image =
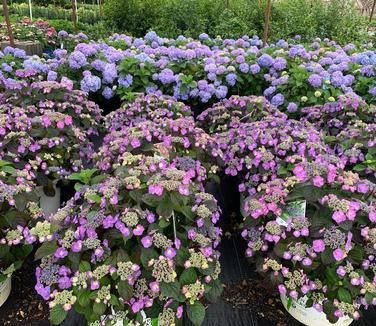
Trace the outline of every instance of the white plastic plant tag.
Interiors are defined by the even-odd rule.
[[[143,319],[143,325],[146,326],[152,326],[152,322],[151,318],[147,318],[147,317],[144,311],[143,310],[140,312]]]
[[[306,213],[306,200],[298,200],[300,201],[296,201],[288,203],[283,211],[281,216],[276,219],[276,221],[279,225],[287,227],[288,225],[288,220],[292,221],[291,220],[298,217],[305,217]]]

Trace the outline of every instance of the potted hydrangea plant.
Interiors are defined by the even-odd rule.
[[[224,132],[213,135],[214,153],[222,159],[224,167],[224,174],[231,176],[237,176],[239,184],[239,190],[243,199],[246,197],[255,193],[259,184],[280,177],[291,175],[294,162],[313,158],[326,156],[328,151],[321,134],[311,124],[285,118],[279,118],[272,115],[269,115],[258,121],[247,123],[241,123],[235,128],[231,128]]]
[[[221,292],[222,287],[218,278],[220,267],[216,250],[221,232],[215,225],[219,217],[219,211],[214,197],[202,191],[203,187],[190,172],[180,170],[163,159],[128,153],[128,161],[117,168],[114,176],[109,176],[98,184],[81,186],[73,199],[50,219],[51,223],[60,225],[58,231],[54,233],[54,240],[45,244],[43,250],[46,254],[36,272],[38,293],[50,303],[52,323],[57,324],[64,320],[69,310],[73,308],[85,316],[91,325],[123,323],[130,325],[140,325],[149,318],[158,320],[158,325],[172,325],[186,313],[195,325],[201,325],[205,314],[204,300],[213,301]]]
[[[376,212],[374,197],[376,185],[352,172],[346,172],[340,167],[325,160],[321,161],[299,163],[294,166],[293,175],[284,179],[278,179],[259,185],[257,193],[247,199],[246,208],[248,215],[245,219],[242,235],[248,242],[247,256],[256,258],[261,271],[268,273],[280,292],[282,301],[289,312],[304,325],[347,325],[361,316],[361,309],[376,304],[375,234]]]
[[[83,93],[69,90],[69,85],[61,84],[54,82],[43,82],[41,83],[33,83],[14,92],[6,92],[0,104],[0,124],[1,158],[14,162],[17,168],[26,168],[35,172],[37,185],[41,187],[41,200],[46,213],[53,213],[60,204],[59,188],[55,184],[60,180],[64,180],[68,175],[82,168],[84,164],[92,158],[93,152],[93,146],[90,136],[97,135],[101,118],[100,109],[92,102],[88,101]]]
[[[353,169],[365,177],[370,178],[375,182],[376,166],[376,149],[375,145],[376,141],[376,107],[372,105],[368,105],[362,98],[353,94],[346,94],[339,97],[336,102],[330,102],[323,105],[304,108],[301,111],[303,118],[310,121],[319,129],[325,133],[325,140],[331,148],[335,154],[342,158],[347,165],[349,170]]]
[[[213,140],[206,132],[201,129],[196,127],[195,120],[191,117],[183,117],[175,119],[164,118],[159,121],[142,121],[129,126],[125,125],[119,129],[113,125],[114,130],[105,136],[103,144],[100,148],[95,158],[97,162],[97,167],[104,171],[109,171],[117,165],[120,157],[125,153],[140,154],[163,157],[177,160],[180,157],[188,157],[195,162],[206,168],[209,178],[215,179],[218,166],[213,163],[213,154],[211,151],[213,147]]]
[[[105,118],[105,125],[108,130],[113,131],[121,129],[122,127],[134,125],[140,122],[148,121],[152,121],[156,123],[165,119],[175,119],[192,116],[192,113],[189,107],[169,96],[152,94],[146,95],[142,93],[136,96],[132,101],[124,102],[119,109],[108,114]]]
[[[248,123],[257,121],[267,116],[274,116],[280,118],[287,118],[287,116],[270,103],[265,97],[259,96],[237,96],[233,95],[229,99],[225,99],[215,104],[206,110],[197,117],[198,126],[206,130],[209,134],[220,133],[227,131],[230,129],[237,128],[243,123]]]
[[[0,306],[4,303],[11,291],[11,279],[12,273],[21,267],[24,260],[31,252],[33,247],[30,244],[34,242],[33,235],[29,233],[29,228],[31,221],[35,222],[38,218],[42,217],[42,213],[38,206],[38,198],[33,190],[34,186],[33,180],[34,176],[33,171],[25,169],[19,170],[14,167],[11,162],[0,160],[0,263]]]

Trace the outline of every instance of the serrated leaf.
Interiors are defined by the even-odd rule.
[[[155,195],[149,194],[144,194],[142,197],[142,201],[148,205],[152,207],[157,207],[161,201],[163,199],[160,197]]]
[[[79,264],[79,271],[82,272],[86,272],[91,271],[91,266],[89,262],[85,261],[81,261]]]
[[[101,203],[101,197],[99,195],[95,194],[91,194],[87,196],[87,200],[88,199],[96,203]]]
[[[179,282],[168,283],[162,282],[161,281],[160,288],[161,292],[164,296],[175,299],[179,301],[184,300],[184,296],[182,299],[181,289],[180,291],[180,286]]]
[[[192,284],[196,282],[197,278],[197,274],[194,268],[189,268],[185,270],[184,270],[180,277],[179,281],[181,285],[183,285]]]
[[[118,284],[118,291],[120,295],[121,295],[123,299],[128,300],[132,298],[133,294],[133,288],[127,283],[129,282],[124,281],[120,281]]]
[[[173,212],[173,208],[172,203],[168,200],[164,200],[158,205],[156,211],[158,215],[165,218],[169,218],[172,214]]]
[[[324,252],[321,253],[321,258],[324,265],[328,265],[332,264],[335,260],[333,256],[333,251],[331,249],[327,248]]]
[[[85,289],[80,292],[78,296],[78,302],[81,306],[85,307],[90,304],[90,294],[91,292],[89,290]]]
[[[205,309],[203,305],[198,301],[197,301],[192,305],[188,305],[187,308],[187,313],[188,317],[192,323],[196,326],[200,326],[203,322],[205,317]]]
[[[351,260],[353,263],[358,264],[363,260],[363,251],[361,247],[359,246],[354,246],[352,250],[349,252],[348,256]]]
[[[139,203],[143,200],[143,196],[141,191],[139,190],[133,190],[129,192],[130,197],[136,202]]]
[[[205,298],[211,302],[216,302],[217,300],[221,295],[223,291],[223,285],[220,281],[219,279],[215,280],[211,283],[211,289],[206,293],[205,294]]]
[[[52,325],[58,325],[62,323],[65,319],[67,317],[67,313],[63,308],[61,305],[57,305],[50,310],[50,321]]]
[[[349,303],[351,304],[353,302],[351,294],[347,289],[343,288],[339,288],[338,291],[338,298],[343,302]]]
[[[56,240],[52,240],[54,241],[46,242],[45,242],[36,250],[35,255],[35,260],[38,260],[44,257],[54,253],[55,251],[58,247]]]
[[[100,316],[104,314],[106,310],[106,306],[107,307],[104,303],[99,303],[95,302],[93,306],[93,309],[94,313]]]

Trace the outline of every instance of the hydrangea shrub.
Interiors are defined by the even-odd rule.
[[[222,286],[218,279],[220,268],[217,250],[221,232],[215,225],[219,218],[219,211],[213,196],[206,193],[189,172],[180,170],[162,159],[145,156],[135,156],[132,163],[119,168],[116,176],[106,178],[103,182],[92,186],[83,186],[71,201],[51,218],[51,224],[59,224],[59,229],[54,235],[54,240],[47,245],[54,249],[43,258],[36,272],[38,282],[35,289],[49,302],[53,324],[62,321],[73,306],[77,312],[84,314],[90,325],[99,325],[99,321],[123,320],[131,324],[143,321],[143,313],[149,318],[158,318],[159,325],[170,325],[182,317],[184,310],[195,324],[200,324],[205,316],[204,300],[214,300],[221,292]]]
[[[247,256],[257,257],[259,269],[269,274],[272,280],[278,287],[280,293],[288,298],[289,302],[303,298],[308,299],[306,305],[324,312],[331,322],[335,322],[344,315],[357,320],[361,314],[361,309],[376,304],[375,238],[373,236],[375,230],[376,210],[374,200],[375,184],[326,161],[320,162],[305,162],[296,164],[293,170],[294,175],[284,179],[278,179],[259,185],[257,193],[247,199],[246,206],[248,215],[245,220],[242,235],[248,242]]]

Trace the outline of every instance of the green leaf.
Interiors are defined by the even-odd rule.
[[[95,194],[91,194],[87,196],[87,200],[88,199],[96,203],[101,203],[101,197],[99,195]]]
[[[160,219],[158,223],[158,226],[163,229],[164,228],[168,227],[171,223],[170,220],[162,219]]]
[[[49,242],[44,242],[37,250],[35,253],[35,260],[38,260],[44,257],[54,253],[57,248],[58,248],[57,242],[58,241],[54,240]]]
[[[85,307],[80,305],[77,300],[75,304],[74,303],[74,308],[77,313],[81,314],[86,316],[87,315],[89,316],[93,314],[92,307],[91,305],[85,306]]]
[[[170,200],[164,200],[158,205],[156,211],[159,216],[167,218],[171,216],[173,212],[173,208],[172,204]]]
[[[1,273],[0,276],[0,283],[4,282],[8,277],[8,276]]]
[[[74,188],[76,192],[79,192],[83,185],[79,183],[75,183]]]
[[[133,288],[127,283],[129,282],[124,281],[120,281],[118,284],[118,291],[120,295],[121,295],[123,299],[127,300],[132,298],[133,294]]]
[[[150,267],[148,265],[148,264],[151,259],[157,259],[159,255],[158,255],[157,251],[152,248],[147,248],[149,249],[143,248],[141,250],[141,257],[140,257],[142,265],[146,268]]]
[[[185,217],[192,221],[194,220],[195,215],[192,211],[192,207],[187,206],[183,206],[181,210]]]
[[[87,169],[83,170],[80,172],[76,173],[72,173],[68,178],[70,180],[76,180],[80,181],[85,184],[90,184],[90,181],[93,175],[94,174],[99,170],[94,168],[92,169]]]
[[[363,249],[359,246],[355,245],[352,250],[349,252],[348,256],[353,263],[358,264],[363,260]]]
[[[152,207],[157,207],[162,200],[162,198],[158,196],[150,194],[144,194],[142,197],[142,201],[148,205]]]
[[[142,191],[138,190],[133,190],[129,192],[130,197],[136,202],[138,203],[142,203],[141,202],[143,198],[142,197]]]
[[[188,317],[192,323],[196,326],[200,326],[203,322],[205,317],[205,309],[203,305],[198,301],[196,301],[195,304],[187,306],[187,313]]]
[[[210,284],[212,286],[210,290],[206,293],[205,294],[205,298],[211,302],[215,302],[221,295],[223,291],[223,285],[219,279],[215,280]]]
[[[160,287],[161,292],[164,296],[175,299],[179,301],[184,300],[184,298],[181,293],[180,289],[180,285],[179,282],[169,283],[161,282]]]
[[[62,323],[65,319],[67,316],[67,312],[63,309],[62,305],[57,305],[50,310],[50,321],[52,325],[58,325]]]
[[[362,164],[358,164],[354,166],[353,169],[355,171],[359,172],[364,170],[365,168],[366,167]]]
[[[79,264],[79,271],[82,272],[86,272],[91,271],[91,266],[89,262],[85,261],[81,261]]]
[[[99,303],[95,302],[93,306],[93,309],[94,313],[100,316],[104,314],[106,310],[106,305],[103,303]]]
[[[323,252],[321,254],[321,258],[324,265],[329,265],[334,262],[335,262],[335,260],[333,256],[332,250],[328,248]]]
[[[111,299],[110,297],[109,303],[113,306],[118,306],[120,302],[119,301],[117,297],[115,295],[111,294]]]
[[[85,307],[90,304],[90,291],[86,289],[85,289],[81,291],[78,296],[78,302],[81,306]]]
[[[188,249],[183,247],[181,247],[178,251],[177,249],[177,254],[175,259],[178,265],[180,266],[184,266],[185,261],[188,259],[189,259],[190,255]]]
[[[288,299],[287,306],[287,310],[289,311],[292,306],[293,302],[293,300],[290,296]]]
[[[152,326],[158,326],[158,318],[154,318],[153,320],[152,318]]]
[[[0,160],[0,167],[5,167],[3,166],[11,165],[11,163],[3,160]]]
[[[13,175],[17,173],[17,171],[14,167],[6,165],[7,166],[3,166],[2,169],[5,172],[9,174]]]
[[[338,291],[338,297],[342,302],[351,303],[353,302],[351,294],[347,289],[343,288],[339,288]]]
[[[336,285],[339,280],[338,274],[336,273],[336,269],[335,267],[331,268],[332,267],[327,267],[325,270],[325,275],[327,279],[329,284],[332,285]]]
[[[189,268],[185,270],[184,270],[179,280],[180,284],[183,285],[192,284],[196,282],[197,278],[197,274],[194,268]]]

